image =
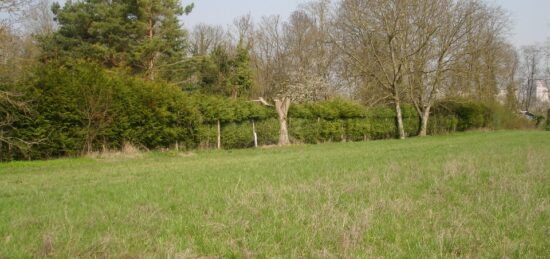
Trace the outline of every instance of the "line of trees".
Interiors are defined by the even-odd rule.
[[[288,114],[293,105],[342,98],[349,99],[371,108],[391,106],[394,111],[397,138],[408,137],[403,120],[403,106],[412,105],[420,123],[416,135],[427,136],[434,105],[447,101],[471,100],[491,106],[500,101],[510,114],[523,107],[531,108],[532,84],[523,84],[525,74],[530,74],[543,63],[527,51],[519,53],[506,39],[510,23],[504,10],[479,0],[314,0],[303,4],[286,19],[279,16],[270,16],[254,21],[250,15],[236,18],[233,24],[226,28],[201,23],[188,31],[180,22],[192,13],[194,4],[175,0],[89,0],[67,1],[63,6],[44,0],[5,0],[0,5],[0,142],[11,147],[31,149],[52,138],[54,130],[33,125],[44,132],[29,134],[13,134],[23,127],[30,127],[27,121],[41,121],[48,125],[67,120],[62,111],[53,117],[48,113],[61,105],[81,105],[83,132],[76,132],[73,137],[85,138],[83,152],[96,150],[101,129],[113,123],[122,123],[105,114],[125,102],[160,113],[164,109],[176,109],[185,98],[164,103],[143,91],[129,99],[114,97],[113,91],[126,91],[140,84],[152,95],[160,95],[156,90],[164,88],[175,97],[174,88],[184,93],[217,96],[255,101],[275,111],[278,121],[280,146],[289,144]],[[191,121],[174,118],[158,121],[169,124],[166,129]],[[74,80],[74,74],[89,76],[89,80]],[[91,70],[104,77],[94,82]],[[81,95],[64,95],[72,90]],[[147,112],[128,109],[143,115]],[[220,118],[214,120],[219,126]]]

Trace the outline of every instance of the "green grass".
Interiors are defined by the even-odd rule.
[[[139,158],[116,157],[100,159],[86,158],[0,164],[0,258],[41,257],[178,257],[182,258],[206,256],[235,257],[323,257],[439,257],[545,258],[550,254],[550,132],[506,132],[479,132],[401,141],[394,140],[359,143],[341,143],[268,149],[200,152],[193,154],[151,153]]]

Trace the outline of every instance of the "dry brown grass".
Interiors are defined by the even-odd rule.
[[[110,160],[133,159],[138,159],[143,157],[145,151],[143,151],[136,146],[128,142],[125,142],[120,150],[115,150],[105,149],[99,152],[93,152],[86,154],[86,157],[96,159]]]

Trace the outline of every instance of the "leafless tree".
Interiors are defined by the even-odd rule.
[[[407,83],[410,89],[408,93],[420,117],[420,125],[419,136],[426,136],[429,118],[431,109],[437,99],[443,97],[450,87],[448,74],[464,53],[462,50],[466,45],[469,36],[486,17],[480,13],[480,6],[474,1],[462,1],[446,0],[442,1],[416,0],[415,3],[410,2],[412,11],[410,15],[412,30],[411,42],[414,52],[408,58],[408,68]]]
[[[521,75],[523,83],[519,94],[521,102],[521,108],[529,112],[536,101],[536,80],[540,73],[540,66],[542,53],[540,47],[535,45],[523,47],[522,52],[522,66]]]
[[[409,23],[410,11],[408,1],[402,0],[343,0],[337,10],[337,17],[335,22],[337,29],[333,38],[335,43],[346,58],[347,62],[354,67],[355,71],[359,72],[363,78],[368,78],[390,96],[393,102],[396,113],[398,133],[399,138],[405,138],[401,106],[405,91],[404,79],[407,72],[406,68],[408,58],[417,51],[411,48],[409,37],[413,32]]]
[[[223,28],[224,27],[204,24],[197,24],[193,29],[190,35],[190,49],[191,53],[195,55],[204,56],[210,53],[214,49],[219,46],[225,43],[227,35]]]
[[[52,33],[56,30],[56,25],[54,21],[54,16],[51,10],[52,0],[35,0],[27,9],[22,11],[22,12],[25,17],[26,18],[22,21],[28,33],[39,37],[48,35]]]
[[[235,18],[232,24],[229,29],[229,35],[232,40],[232,45],[236,45],[240,40],[245,46],[250,46],[254,44],[254,36],[255,26],[254,21],[251,15],[249,14]]]
[[[375,102],[389,97],[393,103],[396,111],[398,134],[400,138],[405,138],[401,108],[401,103],[405,101],[413,103],[421,120],[419,135],[426,136],[431,108],[438,99],[447,97],[457,92],[464,94],[470,82],[475,81],[476,93],[488,99],[495,99],[503,80],[506,68],[500,68],[506,47],[503,38],[509,23],[505,13],[476,0],[343,0],[339,5],[335,21],[336,30],[333,37],[347,64],[345,71],[357,78],[360,85],[375,97],[369,102]],[[381,91],[377,92],[372,86],[378,87]]]

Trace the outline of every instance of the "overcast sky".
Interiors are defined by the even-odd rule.
[[[195,0],[195,9],[188,17],[184,17],[183,20],[187,27],[191,27],[196,24],[201,23],[205,23],[223,25],[227,25],[231,23],[235,17],[250,13],[257,20],[260,16],[278,14],[287,17],[300,3],[304,3],[306,0],[234,0],[230,1],[226,0]],[[510,13],[513,23],[512,31],[510,36],[512,43],[519,47],[519,46],[545,42],[550,36],[550,0],[485,0],[489,3],[501,6]],[[184,3],[189,3],[189,0],[185,0]]]

